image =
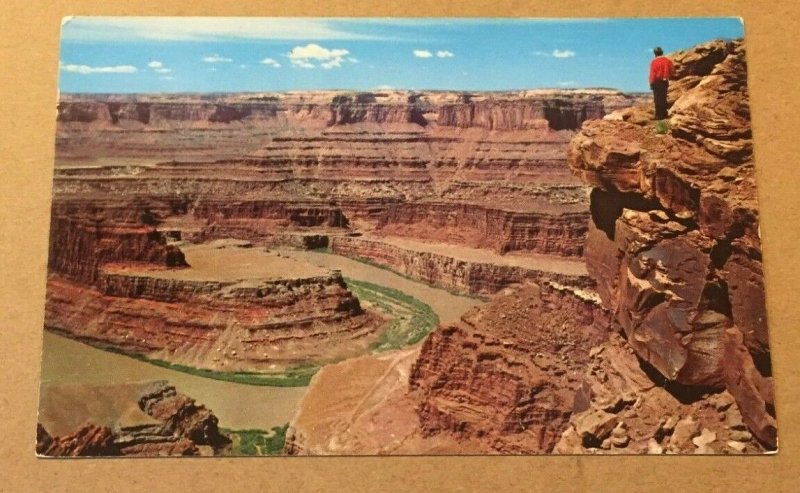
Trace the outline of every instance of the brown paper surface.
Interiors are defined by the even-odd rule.
[[[800,273],[800,195],[797,191],[800,141],[797,135],[798,63],[793,33],[799,32],[800,4],[790,1],[782,2],[673,0],[669,2],[551,0],[442,2],[424,1],[398,3],[363,0],[293,0],[218,2],[211,0],[118,0],[110,3],[98,0],[4,0],[0,27],[0,57],[2,61],[0,111],[0,272],[3,281],[0,291],[0,361],[3,371],[0,381],[0,491],[440,491],[797,491],[800,468],[797,402],[800,373],[795,370],[799,333],[800,307],[793,289]],[[625,17],[656,16],[742,16],[745,26],[768,307],[781,449],[776,456],[678,457],[603,456],[323,458],[105,459],[62,460],[36,458],[34,453],[56,111],[59,33],[61,17],[68,15],[380,16]]]

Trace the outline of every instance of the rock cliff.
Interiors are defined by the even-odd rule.
[[[685,385],[728,390],[733,396],[750,431],[768,447],[776,446],[757,204],[746,79],[745,49],[741,40],[730,42],[716,41],[672,55],[677,67],[677,79],[670,88],[669,133],[656,134],[648,109],[634,107],[585,124],[570,145],[568,160],[573,171],[593,187],[590,209],[592,219],[586,247],[587,268],[598,281],[598,292],[638,355],[667,379]]]
[[[593,285],[593,281],[585,272],[581,262],[552,257],[519,257],[504,256],[477,249],[455,248],[438,248],[422,242],[392,239],[348,237],[333,237],[330,246],[332,252],[376,263],[389,268],[406,276],[437,286],[462,293],[481,296],[491,295],[508,286],[527,280],[549,280],[579,288],[585,288]]]
[[[87,284],[94,284],[102,265],[112,262],[124,262],[148,264],[165,268],[187,267],[183,254],[177,247],[167,244],[166,239],[156,229],[157,223],[154,216],[146,209],[137,210],[124,207],[99,207],[95,204],[84,204],[80,202],[66,202],[54,201],[51,218],[48,270],[66,277]]]

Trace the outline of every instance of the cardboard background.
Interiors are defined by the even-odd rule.
[[[795,294],[800,256],[800,196],[798,192],[800,137],[796,136],[798,117],[798,60],[792,33],[799,31],[800,10],[794,1],[764,2],[740,0],[723,2],[610,0],[588,3],[580,0],[472,1],[464,5],[426,0],[397,4],[364,0],[291,0],[215,2],[211,0],[3,0],[0,18],[0,271],[0,367],[0,491],[241,491],[247,489],[293,491],[516,491],[559,490],[712,491],[797,491],[800,471],[800,415],[796,414],[800,376],[796,366],[800,307]],[[745,20],[753,124],[770,329],[776,387],[780,450],[777,456],[753,457],[481,457],[141,459],[36,460],[34,450],[54,139],[60,17],[67,15],[407,16],[522,16],[526,17],[693,16],[737,15]]]

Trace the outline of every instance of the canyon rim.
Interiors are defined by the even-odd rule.
[[[743,35],[738,19],[422,19],[74,18],[63,23],[37,450],[41,457],[441,454],[764,454],[778,448]],[[674,68],[667,95],[668,118],[656,122],[646,74],[655,45],[663,45]]]

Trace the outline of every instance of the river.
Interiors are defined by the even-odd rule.
[[[220,426],[233,429],[259,428],[267,430],[275,426],[282,426],[291,420],[307,387],[274,387],[252,386],[204,378],[156,366],[122,355],[102,350],[50,332],[45,332],[43,346],[42,387],[69,383],[74,384],[104,385],[163,379],[173,384],[178,390],[210,408],[219,419]],[[282,250],[283,255],[324,267],[342,270],[343,276],[393,288],[412,296],[429,305],[444,323],[456,321],[466,310],[482,302],[472,298],[454,295],[445,290],[431,287],[382,269],[341,256],[318,252]]]

